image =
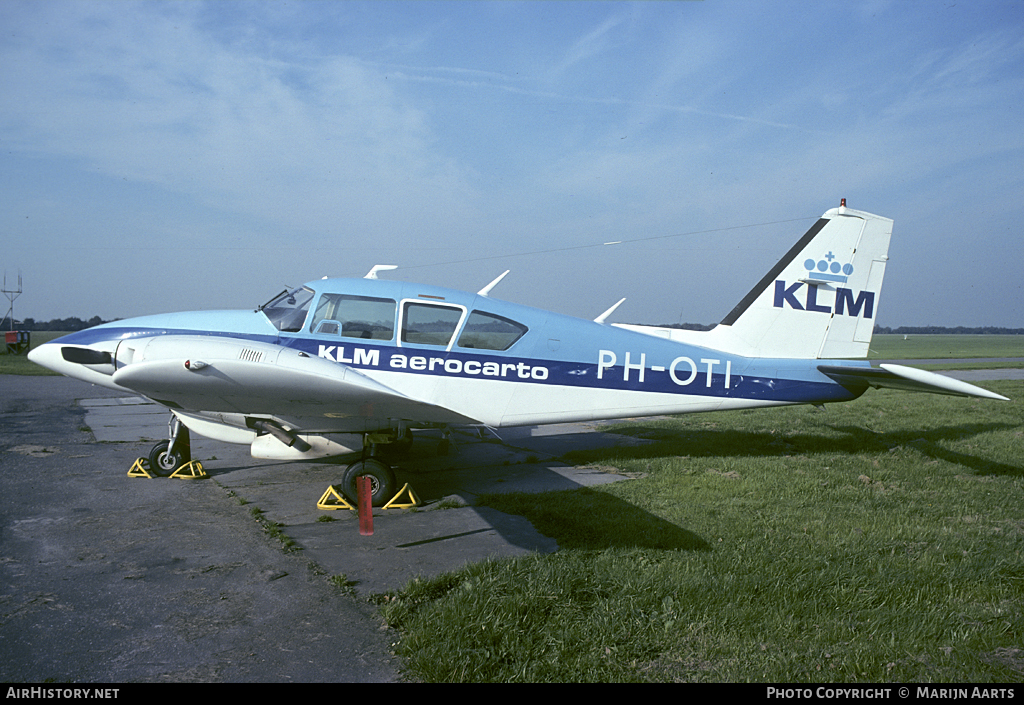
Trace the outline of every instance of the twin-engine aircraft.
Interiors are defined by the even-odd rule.
[[[377,507],[394,495],[394,472],[375,452],[388,444],[408,444],[412,428],[501,427],[853,400],[873,386],[1006,400],[996,393],[940,375],[893,364],[872,367],[866,360],[878,306],[892,227],[890,219],[847,208],[843,205],[825,213],[714,330],[703,332],[605,322],[615,306],[591,322],[490,298],[501,276],[477,293],[378,279],[377,272],[395,267],[377,265],[362,279],[324,279],[284,292],[256,310],[177,313],[120,320],[62,337],[31,351],[29,359],[56,372],[110,388],[138,393],[171,409],[171,437],[154,447],[149,461],[167,474],[184,462],[189,430],[216,440],[250,445],[254,458],[310,459],[360,452],[363,457],[347,468],[342,485],[353,498],[356,476],[370,475]]]

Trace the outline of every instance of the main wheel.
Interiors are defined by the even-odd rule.
[[[170,440],[165,440],[154,445],[149,455],[149,464],[152,471],[157,475],[163,477],[169,476],[186,463],[184,456],[178,447],[172,453],[168,454],[168,449],[170,445]]]
[[[360,476],[369,476],[371,481],[371,504],[375,507],[383,506],[394,496],[395,492],[396,481],[394,473],[390,467],[382,462],[373,458],[368,458],[351,464],[346,471],[342,483],[345,494],[353,501],[358,501],[358,492],[356,482],[356,478]]]

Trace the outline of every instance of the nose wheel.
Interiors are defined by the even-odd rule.
[[[157,475],[163,477],[169,476],[184,465],[192,460],[190,448],[190,435],[187,427],[179,421],[176,417],[172,416],[169,426],[170,439],[161,441],[153,446],[149,455],[149,461],[150,469]]]
[[[175,449],[171,452],[167,452],[170,446],[170,441],[165,440],[156,444],[151,450],[149,456],[149,465],[151,470],[157,475],[163,477],[167,477],[187,462],[179,449]]]

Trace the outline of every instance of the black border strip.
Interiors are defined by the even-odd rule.
[[[720,325],[730,326],[735,323],[770,283],[775,279],[821,230],[831,220],[826,218],[820,218],[787,253],[750,291],[720,323]]]

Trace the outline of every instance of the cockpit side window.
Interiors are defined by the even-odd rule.
[[[301,287],[290,291],[285,291],[260,308],[274,326],[281,332],[300,332],[315,292],[307,287]]]
[[[322,296],[314,312],[310,326],[310,332],[352,338],[380,340],[392,340],[394,335],[395,319],[397,304],[395,300],[380,298],[328,293]]]
[[[507,350],[527,332],[527,327],[508,318],[480,311],[473,311],[469,317],[458,340],[458,347],[502,351]]]
[[[407,302],[404,306],[402,330],[402,342],[406,343],[445,346],[449,344],[462,317],[464,309],[450,306],[436,305]]]

